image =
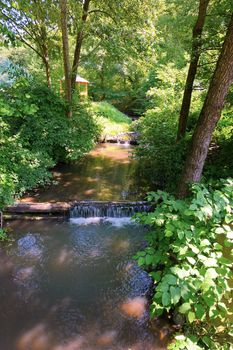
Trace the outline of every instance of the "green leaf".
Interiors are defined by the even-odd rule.
[[[196,260],[192,257],[186,257],[189,263],[193,265],[196,264]]]
[[[203,260],[203,262],[204,266],[209,267],[217,267],[217,260],[214,258],[205,258],[205,260]]]
[[[159,287],[158,287],[161,292],[167,292],[169,289],[169,285],[166,281],[162,280],[164,281],[160,282]]]
[[[141,266],[143,266],[145,263],[145,258],[143,257],[139,257],[138,261],[138,265]]]
[[[205,337],[202,337],[202,341],[210,348],[212,344],[211,338],[207,336],[203,336]]]
[[[170,285],[175,285],[177,283],[177,279],[174,275],[170,274],[166,274],[164,278],[164,282],[165,281]]]
[[[193,216],[194,213],[193,210],[186,209],[184,212],[184,215],[189,216]]]
[[[161,277],[161,272],[159,271],[155,272],[153,271],[148,274],[153,278],[156,283],[158,283],[160,281]]]
[[[233,219],[232,215],[228,214],[227,214],[225,218],[225,222],[228,224],[230,224],[233,220]]]
[[[171,268],[171,271],[178,276],[178,277],[182,279],[188,276],[189,274],[189,272],[187,270],[179,268],[180,267],[175,266]]]
[[[171,286],[170,288],[171,300],[174,305],[175,305],[179,302],[181,295],[181,289],[178,287]]]
[[[162,295],[162,302],[163,306],[168,306],[171,302],[170,294],[168,292],[164,292]]]
[[[167,237],[171,237],[173,234],[174,233],[170,230],[165,230],[165,236]]]
[[[204,319],[205,311],[204,306],[201,304],[196,304],[195,307],[195,312],[196,316],[199,320],[203,320]]]
[[[191,311],[189,311],[188,314],[188,319],[191,324],[196,318],[195,313]]]
[[[181,256],[186,254],[188,249],[188,247],[186,246],[182,246],[184,247],[180,247],[179,252],[179,253]]]
[[[191,247],[192,252],[196,254],[198,254],[200,251],[195,245],[191,244],[187,245],[189,246],[190,249]]]
[[[215,297],[213,295],[209,294],[204,294],[203,297],[204,300],[207,305],[207,306],[211,307],[215,305]]]
[[[157,307],[156,308],[154,314],[154,316],[158,317],[162,315],[164,311],[164,308],[163,308],[159,306]]]
[[[153,257],[154,256],[150,255],[147,254],[145,258],[145,261],[146,265],[151,265],[153,261]]]
[[[229,239],[233,239],[233,231],[229,231],[228,233],[227,231],[226,237]]]
[[[208,279],[214,279],[218,277],[218,274],[214,268],[210,268],[206,271],[205,278]]]
[[[215,229],[215,233],[220,234],[224,234],[225,232],[225,230],[221,227],[219,227]]]
[[[187,303],[183,303],[179,308],[179,312],[183,314],[187,313],[187,310],[188,312],[191,308],[191,307],[190,303],[186,302]]]
[[[207,239],[203,239],[202,241],[201,239],[200,246],[203,247],[211,245],[210,241]]]
[[[184,237],[184,232],[182,231],[178,231],[178,237],[181,241]]]

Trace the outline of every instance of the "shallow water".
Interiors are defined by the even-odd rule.
[[[25,196],[22,200],[28,202],[57,202],[83,200],[107,200],[111,201],[118,200],[136,200],[141,198],[141,191],[136,185],[134,179],[134,172],[136,163],[131,159],[132,147],[128,145],[108,144],[100,144],[81,161],[69,164],[61,164],[54,169],[53,174],[53,178],[56,184],[52,185],[47,188],[38,190]]]
[[[11,243],[1,244],[0,249],[0,325],[0,349],[9,350],[97,350],[101,349],[116,350],[156,350],[165,349],[166,337],[168,326],[161,321],[151,332],[149,325],[147,298],[151,285],[151,281],[147,273],[140,269],[132,259],[132,255],[142,246],[144,233],[141,227],[129,222],[128,218],[121,219],[75,218],[68,222],[15,222],[10,224],[15,232],[16,240]]]

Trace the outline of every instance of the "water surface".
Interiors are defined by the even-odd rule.
[[[143,229],[137,225],[129,224],[129,218],[108,219],[92,218],[86,219],[74,219],[70,222],[15,222],[11,224],[15,232],[15,242],[0,244],[0,325],[0,349],[9,350],[98,350],[102,349],[115,350],[158,350],[165,349],[166,334],[168,330],[166,324],[160,323],[151,331],[149,325],[147,298],[152,283],[147,273],[139,268],[132,259],[132,255],[139,249],[142,243],[144,234]]]
[[[83,200],[107,200],[111,201],[124,200],[136,200],[141,198],[140,189],[135,185],[134,174],[136,163],[131,159],[132,147],[127,145],[105,143],[97,145],[95,149],[88,154],[85,158],[80,161],[69,164],[59,164],[53,171],[53,177],[55,184],[48,187],[36,191],[25,196],[22,200],[28,202],[57,202]]]

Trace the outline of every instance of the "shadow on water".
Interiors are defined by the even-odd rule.
[[[44,189],[38,189],[35,193],[24,196],[23,201],[42,202],[56,202],[82,200],[90,199],[91,200],[136,200],[141,196],[140,189],[135,187],[134,174],[136,162],[130,158],[132,147],[128,146],[113,144],[100,144],[81,161],[69,164],[62,164],[53,169],[53,178],[56,183]]]
[[[144,234],[143,229],[135,224],[125,222],[121,225],[102,219],[96,222],[78,225],[73,222],[56,223],[52,222],[17,222],[11,223],[16,239],[12,243],[0,246],[0,278],[1,282],[0,295],[0,349],[11,350],[96,350],[104,349],[121,350],[165,350],[169,327],[166,323],[161,321],[152,332],[149,326],[149,319],[147,298],[151,288],[151,279],[144,271],[140,269],[132,259],[132,255],[139,249],[142,243]]]

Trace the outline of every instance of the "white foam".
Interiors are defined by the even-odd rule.
[[[79,218],[75,217],[77,218],[70,218],[70,222],[77,225],[82,225],[97,224],[101,222],[108,222],[112,224],[112,226],[119,227],[121,227],[129,224],[133,224],[135,222],[133,221],[132,221],[130,217],[122,217],[118,218],[112,217],[95,217],[83,218]]]
[[[116,218],[112,217],[108,217],[103,220],[109,222],[113,225],[111,226],[120,227],[130,224],[134,223],[133,222],[130,217],[126,217]]]

